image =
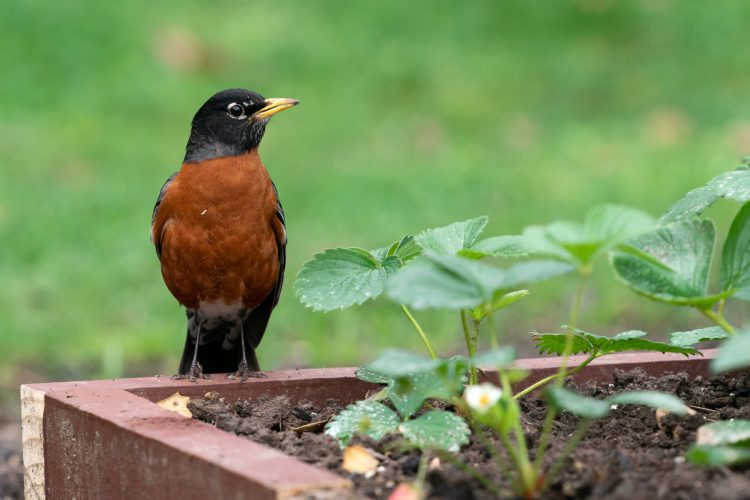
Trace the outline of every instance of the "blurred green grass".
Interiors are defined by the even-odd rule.
[[[280,192],[287,216],[289,237],[287,284],[259,353],[264,367],[348,365],[363,361],[388,344],[420,349],[419,341],[395,307],[384,302],[324,315],[305,310],[295,299],[291,283],[302,262],[315,252],[334,245],[378,247],[411,232],[483,214],[492,216],[487,235],[518,233],[524,225],[582,216],[588,206],[604,202],[626,203],[658,214],[687,190],[732,167],[750,151],[750,83],[745,46],[750,5],[743,1],[709,2],[587,0],[539,4],[525,1],[456,3],[439,1],[357,3],[279,2],[44,2],[9,0],[0,17],[0,58],[4,74],[0,94],[0,370],[6,388],[28,380],[173,373],[184,340],[184,314],[163,285],[148,234],[152,205],[164,179],[179,166],[193,113],[208,96],[223,88],[244,86],[268,96],[297,97],[303,105],[272,120],[260,152]],[[604,333],[636,327],[657,333],[706,324],[696,313],[651,304],[615,284],[605,265],[601,267],[588,295],[581,327]],[[570,279],[544,284],[498,319],[502,328],[523,343],[530,330],[553,328],[566,320]],[[458,325],[452,314],[419,315],[444,353],[461,349]],[[747,311],[735,307],[734,318],[747,320]],[[734,207],[724,205],[717,214],[728,215]]]

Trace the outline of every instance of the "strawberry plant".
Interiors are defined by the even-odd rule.
[[[750,334],[738,334],[726,317],[723,308],[728,299],[750,300],[750,169],[744,167],[720,176],[688,194],[657,221],[638,209],[615,205],[602,205],[589,210],[582,222],[562,221],[528,227],[520,234],[481,238],[488,217],[480,217],[405,236],[390,245],[372,251],[354,247],[329,249],[314,256],[299,272],[295,286],[300,301],[317,311],[341,309],[385,296],[399,307],[424,344],[430,358],[392,349],[357,370],[358,378],[385,386],[376,396],[349,406],[328,424],[326,432],[345,446],[354,435],[361,434],[378,440],[388,433],[401,436],[403,444],[423,451],[418,478],[424,478],[425,457],[435,452],[462,468],[495,493],[504,494],[500,486],[451,455],[467,442],[470,430],[481,440],[517,494],[531,499],[542,494],[583,435],[590,421],[607,416],[614,404],[640,404],[683,415],[687,407],[672,395],[648,391],[621,393],[602,400],[588,398],[564,387],[564,380],[601,356],[628,350],[699,354],[694,344],[711,339],[725,342],[712,366],[719,371],[750,365]],[[677,306],[697,308],[716,326],[671,334],[669,343],[648,340],[644,331],[634,330],[606,337],[579,329],[582,299],[593,266],[607,257],[618,279],[642,296]],[[504,347],[492,321],[495,313],[530,295],[529,288],[538,282],[569,274],[578,276],[567,323],[555,332],[533,334],[538,352],[562,357],[561,370],[515,393],[511,385],[522,380],[525,375],[512,367],[514,350]],[[732,464],[750,460],[750,422],[735,424],[715,422],[703,432],[712,438],[699,442],[687,455],[691,461],[708,464]],[[441,360],[414,313],[429,309],[456,310],[468,355]],[[709,292],[709,277],[716,237],[715,224],[701,213],[720,197],[745,203],[733,221],[722,249],[720,290]],[[546,385],[547,413],[536,450],[530,450],[521,424],[518,398]],[[579,417],[579,427],[550,469],[544,470],[543,463],[555,418],[563,410]],[[497,369],[499,386],[479,382],[479,366]],[[488,436],[495,435],[511,462],[509,468]],[[487,335],[492,351],[478,355],[479,338]],[[572,368],[568,362],[572,354],[586,354],[584,360]],[[499,266],[491,261],[521,260]]]

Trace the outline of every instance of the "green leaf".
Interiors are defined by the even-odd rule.
[[[742,207],[732,223],[723,247],[721,265],[721,282],[723,291],[740,291],[739,298],[744,298],[750,294],[750,201]]]
[[[632,392],[624,392],[608,397],[606,401],[617,404],[633,404],[647,406],[656,409],[661,408],[677,415],[683,415],[687,413],[687,408],[683,402],[678,398],[670,394],[654,391],[634,391]]]
[[[544,393],[546,398],[549,403],[558,409],[566,410],[573,414],[584,418],[593,419],[605,417],[610,412],[610,404],[605,401],[589,398],[568,389],[557,387],[549,387]]]
[[[588,265],[601,255],[622,242],[646,231],[653,227],[654,221],[648,214],[633,208],[617,205],[606,204],[594,207],[587,213],[583,223],[565,221],[555,222],[545,226],[531,226],[526,228],[523,233],[525,247],[532,250],[562,259],[577,266]]]
[[[737,445],[750,446],[750,420],[742,419],[736,419],[734,420],[713,422],[702,426],[698,429],[697,438],[698,444],[715,446],[718,445]]]
[[[750,366],[750,331],[738,333],[725,340],[722,344],[716,357],[711,363],[710,367],[713,372],[718,373],[746,367]]]
[[[474,358],[476,366],[485,366],[498,369],[505,368],[511,365],[511,363],[516,359],[516,353],[514,347],[507,347],[485,352],[478,355]]]
[[[727,198],[742,203],[750,202],[750,166],[744,165],[733,171],[723,173],[713,178],[705,185],[689,192],[669,209],[658,221],[662,224],[680,220],[684,220],[699,215],[719,198]]]
[[[337,439],[341,447],[345,447],[356,433],[368,436],[378,441],[388,433],[396,431],[400,422],[398,415],[389,408],[380,403],[369,401],[360,401],[355,404],[347,406],[345,410],[334,416],[326,426],[325,434]]]
[[[438,410],[434,410],[426,413],[416,419],[405,422],[399,425],[398,429],[411,444],[423,450],[438,449],[454,453],[459,451],[462,445],[468,444],[470,431],[468,426],[464,419],[454,413]]]
[[[400,267],[401,263],[397,256],[386,257],[382,262],[366,250],[358,248],[338,248],[327,250],[314,256],[312,260],[305,263],[297,276],[295,284],[296,293],[302,303],[316,311],[328,311],[345,308],[355,304],[361,304],[367,300],[376,298],[382,293],[387,276]]]
[[[530,252],[525,248],[523,237],[516,235],[505,235],[486,238],[475,243],[469,248],[462,249],[458,251],[459,255],[477,259],[489,256],[506,258],[521,257],[527,256]]]
[[[397,377],[389,384],[388,391],[388,399],[391,401],[403,418],[408,418],[421,408],[425,400],[432,398],[444,400],[450,399],[454,394],[446,384],[437,374],[430,372],[426,372],[405,376]]]
[[[675,332],[670,335],[670,344],[681,347],[689,347],[701,342],[724,339],[730,335],[720,327],[715,326],[689,331],[679,332]]]
[[[505,288],[505,272],[483,263],[459,257],[445,255],[425,254],[393,275],[387,282],[386,290],[389,298],[399,303],[408,305],[418,310],[427,308],[462,309],[470,309],[493,299],[496,292]]]
[[[399,303],[408,305],[416,309],[436,308],[451,309],[471,309],[484,304],[492,303],[502,295],[523,283],[545,279],[563,274],[573,269],[568,264],[552,261],[531,261],[515,265],[506,271],[477,261],[456,256],[442,255],[427,252],[389,278],[386,287],[388,297]]]
[[[543,281],[574,272],[576,268],[571,265],[557,261],[551,260],[531,260],[516,264],[507,269],[504,285],[506,289],[512,289],[524,285]]]
[[[423,249],[431,251],[438,254],[447,255],[454,255],[461,250],[471,248],[486,225],[489,219],[486,216],[476,218],[467,220],[462,222],[458,222],[442,227],[427,230],[421,233],[416,236],[416,241]]]
[[[388,397],[399,412],[404,418],[408,418],[421,408],[425,400],[430,399],[449,400],[463,391],[465,374],[468,368],[468,361],[461,357],[455,357],[447,360],[437,360],[432,370],[396,377],[390,382],[388,388]]]
[[[629,241],[630,245],[652,256],[651,260],[645,260],[631,253],[616,252],[612,259],[612,264],[618,277],[638,293],[653,299],[679,305],[689,305],[705,308],[720,300],[723,296],[708,296],[707,292],[710,266],[716,237],[714,223],[709,220],[692,219],[669,224]],[[656,265],[653,260],[658,260],[661,265]]]
[[[690,462],[697,465],[718,466],[725,466],[738,465],[750,462],[750,448],[731,446],[719,446],[697,445],[690,448],[686,453],[686,459]]]
[[[372,370],[369,366],[369,364],[365,364],[355,369],[355,376],[360,380],[367,382],[378,384],[385,384],[389,383],[393,378]]]
[[[366,365],[369,372],[391,378],[410,375],[433,370],[439,362],[417,354],[408,351],[396,349],[388,349],[372,362]]]
[[[579,330],[574,331],[572,354],[588,354],[597,353],[597,356],[618,352],[629,351],[640,351],[669,352],[690,355],[698,354],[697,349],[652,341],[643,338],[647,333],[640,331],[629,331],[620,333],[612,337],[602,336]],[[541,355],[546,353],[559,355],[563,355],[566,338],[566,333],[545,333],[534,335],[533,339],[537,344],[537,348]]]
[[[407,235],[397,244],[391,255],[399,258],[401,262],[405,264],[422,253],[422,248],[418,245],[413,236]]]
[[[519,290],[503,294],[493,300],[491,304],[482,305],[471,310],[471,314],[474,320],[479,321],[483,320],[485,317],[494,312],[508,306],[525,297],[530,293],[528,290]]]

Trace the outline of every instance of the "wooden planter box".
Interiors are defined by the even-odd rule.
[[[247,380],[243,385],[218,374],[196,382],[171,380],[169,376],[93,381],[34,384],[21,386],[25,494],[27,499],[61,498],[90,499],[144,498],[207,499],[283,499],[321,497],[335,498],[352,485],[347,479],[297,460],[278,451],[223,431],[200,421],[189,419],[153,404],[179,391],[182,395],[198,397],[215,390],[228,401],[268,395],[287,395],[291,401],[323,402],[330,398],[352,403],[377,386],[356,380],[353,368],[267,371],[267,377]],[[708,362],[715,354],[714,350],[706,350],[703,357],[686,358],[680,355],[645,353],[624,353],[607,356],[593,362],[573,377],[580,382],[606,382],[612,380],[613,369],[642,368],[651,375],[682,371],[694,376],[708,374]],[[515,365],[532,372],[522,385],[528,385],[555,372],[559,365],[559,357],[518,360]],[[574,355],[569,366],[583,359]]]

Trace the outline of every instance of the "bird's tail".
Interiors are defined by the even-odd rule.
[[[203,373],[233,373],[237,371],[242,359],[242,343],[238,337],[229,342],[224,339],[232,328],[237,328],[237,324],[225,323],[212,328],[204,330],[201,334],[201,343],[198,349],[197,361],[201,366]],[[189,373],[195,352],[198,323],[195,312],[188,309],[188,325],[185,344],[179,368],[178,374],[184,375]],[[248,318],[243,326],[245,341],[245,354],[248,365],[249,371],[261,371],[255,352],[257,344],[254,340],[253,329],[248,327]]]

